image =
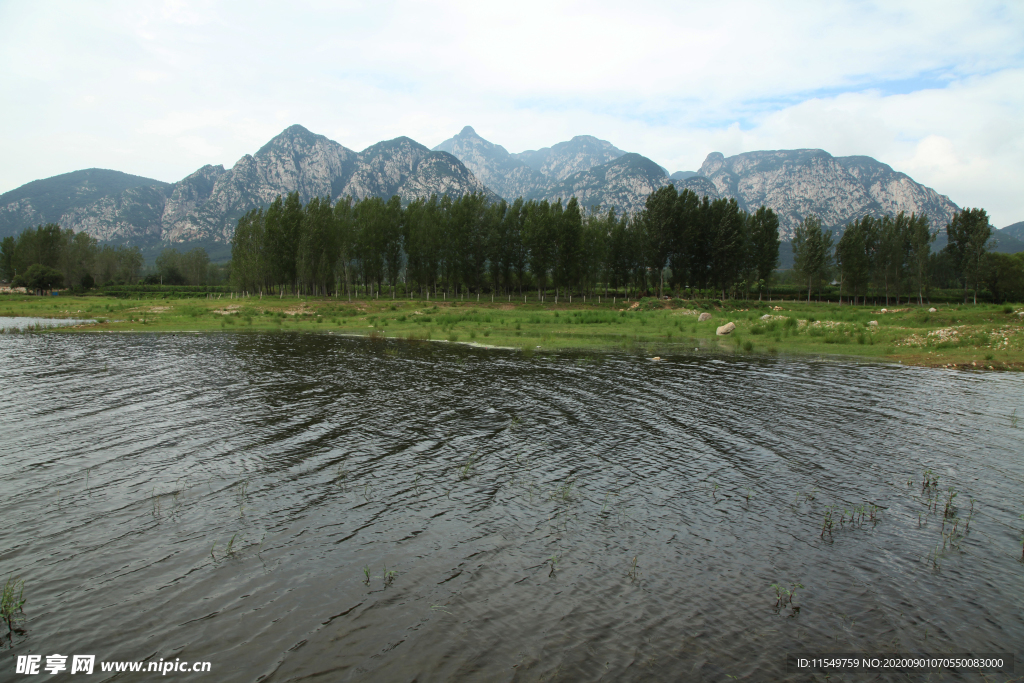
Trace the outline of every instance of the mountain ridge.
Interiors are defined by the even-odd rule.
[[[799,222],[809,213],[817,213],[826,227],[838,229],[865,214],[878,215],[900,211],[928,212],[934,230],[943,226],[960,209],[947,197],[872,158],[864,156],[835,157],[821,149],[765,150],[726,156],[716,151],[708,155],[699,170],[671,173],[643,155],[625,152],[607,141],[583,134],[545,148],[515,153],[484,139],[470,126],[431,149],[405,136],[375,143],[358,152],[296,124],[287,127],[252,154],[244,154],[231,168],[207,164],[174,184],[105,169],[86,169],[28,183],[0,196],[0,237],[49,221],[105,240],[143,243],[229,243],[237,219],[251,209],[268,205],[278,195],[296,191],[304,202],[315,196],[337,198],[399,195],[404,202],[433,194],[483,193],[492,200],[522,198],[555,200],[575,195],[584,207],[614,208],[619,214],[640,211],[649,193],[669,184],[714,199],[731,196],[748,212],[764,204],[779,213],[782,236],[788,239]],[[1024,238],[1022,223],[1013,226],[1021,235],[1003,233],[1003,241],[1011,245]]]

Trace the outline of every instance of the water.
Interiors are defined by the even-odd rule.
[[[9,316],[0,316],[0,330],[7,331],[21,331],[29,329],[71,326],[91,323],[95,322],[94,320],[63,318],[52,318]]]
[[[522,355],[438,344],[374,343],[322,335],[159,335],[0,336],[0,380],[5,400],[0,416],[0,572],[25,578],[25,620],[12,648],[4,646],[0,680],[10,679],[14,654],[96,654],[97,660],[210,661],[217,681],[392,680],[809,680],[786,672],[785,655],[792,652],[1013,652],[1024,639],[1024,567],[1019,560],[1024,495],[1021,435],[1009,416],[1024,395],[1024,377],[837,362],[678,355],[657,363],[635,355]],[[959,531],[976,501],[968,535],[943,549],[942,515],[949,485],[955,487]],[[773,584],[802,584],[792,604],[777,605]],[[875,516],[838,524],[842,510],[877,505]],[[939,476],[936,510],[921,485],[925,468]],[[821,533],[827,505],[838,505],[832,535]],[[880,680],[920,680],[918,675],[890,674]]]

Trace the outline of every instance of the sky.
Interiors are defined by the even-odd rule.
[[[471,124],[481,136],[517,153],[589,133],[674,170],[697,170],[710,151],[730,155],[762,149],[822,148],[835,156],[868,154],[967,207],[984,207],[997,227],[1024,220],[1024,2],[959,1],[697,2],[408,2],[403,0],[258,2],[0,0],[0,194],[35,179],[95,166],[173,182],[209,163],[229,167],[295,122],[355,150],[404,134],[431,148]]]

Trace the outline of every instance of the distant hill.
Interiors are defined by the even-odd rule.
[[[128,174],[113,170],[91,168],[63,174],[49,178],[33,181],[0,196],[0,237],[20,233],[24,228],[52,222],[68,223],[63,217],[84,214],[101,203],[109,207],[117,222],[138,224],[146,229],[158,223],[164,194],[169,184],[156,180]]]
[[[1003,229],[993,231],[993,236],[997,246],[992,250],[1007,253],[1018,253],[1024,251],[1024,221],[1005,226]]]

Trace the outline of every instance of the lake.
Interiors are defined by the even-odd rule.
[[[209,661],[217,681],[354,680],[812,680],[807,673],[787,673],[787,653],[1014,652],[1024,640],[1022,425],[1024,377],[817,359],[694,354],[652,359],[630,354],[525,354],[442,344],[286,334],[25,334],[0,336],[0,379],[5,399],[0,418],[0,575],[24,578],[25,613],[13,645],[3,645],[3,680],[12,675],[15,655],[92,654],[99,660]],[[874,680],[921,680],[919,675],[892,673]],[[948,680],[978,680],[977,674],[949,674]]]

